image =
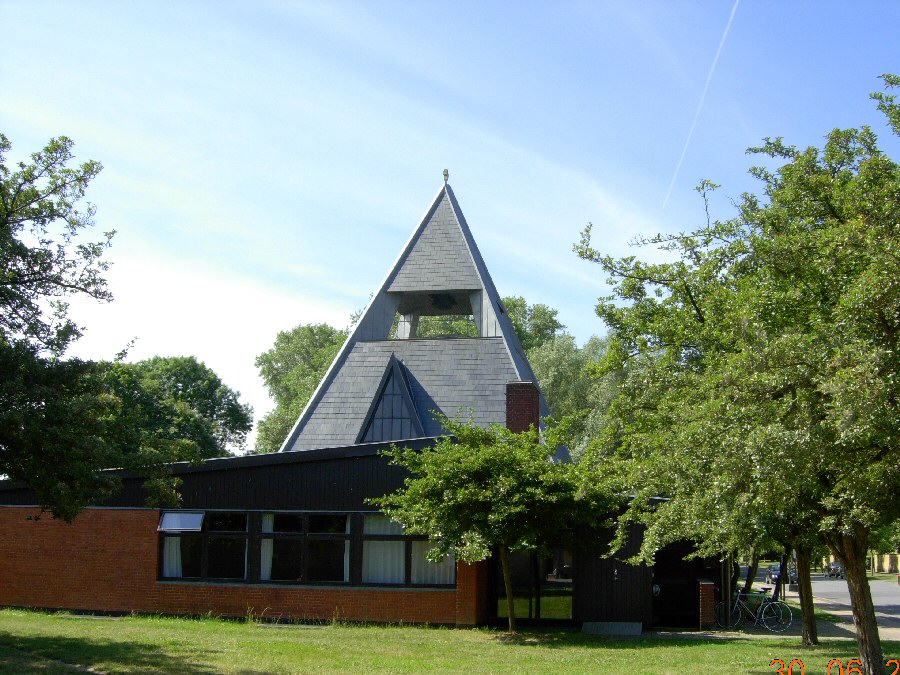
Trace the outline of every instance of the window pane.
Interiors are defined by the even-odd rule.
[[[200,531],[202,527],[204,517],[204,513],[190,512],[164,512],[157,531],[177,532],[180,531]]]
[[[362,582],[367,583],[403,584],[405,580],[405,541],[363,541],[363,567]]]
[[[162,572],[161,576],[167,578],[199,578],[201,574],[201,555],[202,541],[200,536],[182,535],[180,536],[164,536],[163,541]]]
[[[385,516],[378,515],[376,516],[365,516],[364,521],[364,534],[385,535],[403,535],[403,530],[401,525]]]
[[[347,523],[348,517],[345,515],[309,515],[309,532],[314,533],[331,533],[342,534],[347,533]]]
[[[303,516],[295,514],[284,514],[276,513],[274,516],[274,525],[272,531],[276,532],[303,533]]]
[[[426,560],[425,555],[432,546],[431,542],[418,540],[412,542],[411,577],[411,584],[438,584],[445,585],[455,583],[455,557],[451,555],[446,556],[439,564]]]
[[[342,540],[323,540],[309,539],[308,544],[308,552],[309,558],[307,566],[308,581],[336,581],[345,582],[349,581],[349,542]]]
[[[272,541],[272,558],[270,579],[274,581],[300,581],[302,574],[302,539],[277,539],[264,541]]]
[[[223,538],[209,537],[208,542],[208,565],[207,574],[208,578],[225,579],[245,579],[246,557],[246,541],[242,538]]]
[[[206,513],[206,529],[210,532],[245,532],[247,529],[247,515],[243,513]]]
[[[202,540],[200,536],[194,535],[182,535],[178,537],[166,537],[166,541],[173,540],[171,546],[176,546],[177,555],[180,555],[181,578],[201,578],[201,570]],[[164,576],[165,572],[166,560],[164,560]],[[164,550],[164,555],[169,552]],[[178,576],[176,573],[170,576]],[[171,558],[169,564],[172,565]]]

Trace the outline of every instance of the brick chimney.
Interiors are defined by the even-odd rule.
[[[533,424],[536,428],[540,422],[540,412],[539,395],[537,387],[534,382],[519,381],[506,383],[506,427],[514,432],[526,431]]]

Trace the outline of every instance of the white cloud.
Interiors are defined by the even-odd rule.
[[[252,405],[257,420],[273,406],[254,366],[255,357],[272,346],[277,333],[301,323],[324,322],[340,326],[346,324],[351,308],[333,305],[319,298],[307,297],[301,289],[274,289],[250,278],[227,276],[217,270],[198,265],[196,260],[176,259],[164,260],[148,257],[141,260],[120,260],[106,275],[116,300],[106,305],[78,298],[71,302],[71,316],[87,329],[84,337],[72,347],[71,354],[96,360],[111,359],[136,336],[137,340],[127,359],[134,361],[158,355],[167,356],[194,355],[217,373],[228,386],[241,392],[241,400]]]

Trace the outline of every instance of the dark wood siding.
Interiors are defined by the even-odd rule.
[[[401,487],[406,473],[404,469],[390,465],[389,459],[380,455],[379,450],[387,448],[384,444],[208,460],[197,466],[178,464],[172,466],[172,473],[181,479],[182,508],[195,509],[375,511],[376,507],[366,503],[366,499],[380,497]],[[140,478],[123,474],[122,490],[98,506],[139,507],[147,505],[147,493]],[[32,505],[37,503],[34,492],[21,484],[0,481],[0,504],[17,505]],[[408,445],[420,448],[432,443],[434,439],[421,439]]]
[[[600,557],[608,554],[609,533],[594,534],[595,543],[576,551],[573,568],[574,598],[573,617],[576,622],[639,622],[647,629],[653,624],[652,587],[653,581],[650,569],[644,565],[632,565],[623,561],[638,552],[642,539],[641,529],[635,526],[631,530],[627,546],[611,557]]]
[[[365,498],[378,497],[393,491],[402,485],[404,472],[396,467],[389,467],[387,459],[377,456],[346,459],[338,459],[279,466],[265,466],[190,474],[182,476],[184,482],[181,490],[184,508],[196,508],[334,510],[375,510],[374,506],[365,504]]]

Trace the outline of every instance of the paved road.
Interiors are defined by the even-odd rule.
[[[813,594],[817,608],[841,617],[844,621],[835,625],[822,625],[826,622],[819,622],[819,634],[832,633],[832,628],[851,637],[855,637],[855,630],[853,626],[849,592],[846,580],[826,577],[822,574],[814,573],[812,577]],[[870,580],[870,586],[881,638],[889,640],[900,640],[900,587],[897,583],[880,580]],[[756,575],[755,588],[765,585],[765,569],[760,569]],[[787,598],[797,599],[797,592],[787,592]]]
[[[900,587],[896,583],[880,580],[870,580],[870,587],[876,611],[876,617],[880,628],[887,629],[895,629],[900,633]],[[817,606],[827,611],[850,611],[850,600],[848,587],[845,580],[825,578],[821,575],[813,575],[813,593]]]

